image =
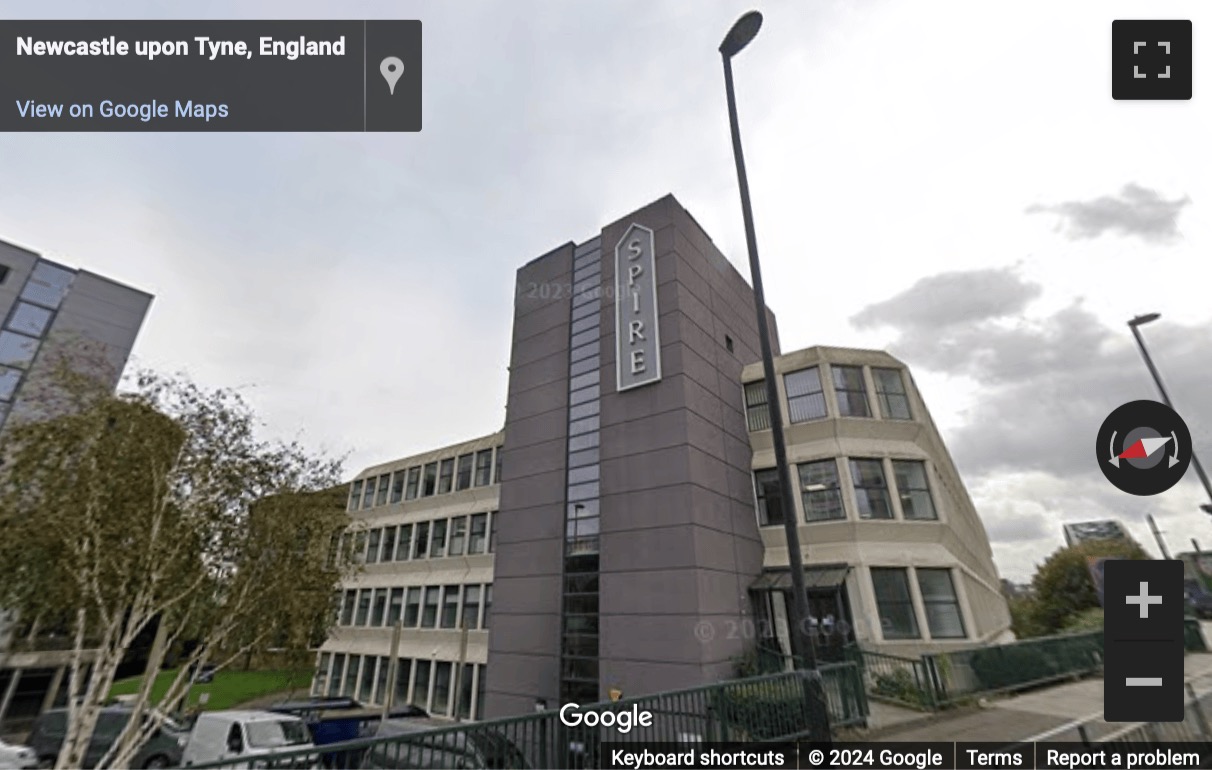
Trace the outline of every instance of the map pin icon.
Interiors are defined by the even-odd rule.
[[[380,72],[389,85],[390,94],[394,95],[394,89],[397,83],[403,74],[404,66],[402,60],[397,57],[390,56],[383,59],[380,65]]]

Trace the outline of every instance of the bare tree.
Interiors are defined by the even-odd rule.
[[[159,630],[128,725],[99,766],[124,768],[187,691],[191,667],[204,656],[221,668],[249,650],[263,648],[268,640],[296,649],[308,649],[317,631],[334,621],[333,599],[348,560],[332,553],[333,537],[350,523],[332,494],[318,493],[336,484],[341,462],[313,456],[297,443],[261,441],[252,411],[236,392],[203,390],[185,378],[142,373],[134,379],[131,392],[113,396],[107,382],[65,370],[57,390],[70,393],[70,408],[55,408],[7,426],[0,448],[0,532],[0,563],[5,565],[0,604],[26,617],[65,617],[73,634],[67,733],[56,767],[82,767],[86,750],[120,664],[139,634],[156,622]],[[166,694],[152,703],[151,686],[165,665],[166,652],[188,639],[199,643],[180,663]]]

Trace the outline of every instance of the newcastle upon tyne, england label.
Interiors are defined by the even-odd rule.
[[[638,224],[632,224],[616,246],[615,281],[616,313],[616,351],[617,391],[622,391],[657,382],[661,379],[661,367],[653,231]]]

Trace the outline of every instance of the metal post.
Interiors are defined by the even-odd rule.
[[[812,742],[831,743],[828,710],[811,640],[806,623],[809,616],[803,570],[803,560],[798,533],[798,520],[787,459],[780,404],[767,319],[767,313],[748,184],[741,142],[730,54],[721,47],[733,150],[739,185],[767,396],[767,402],[781,496],[785,508],[783,520],[793,592],[791,630],[792,651],[808,674],[805,678],[808,714],[811,723],[809,737]]]
[[[1172,560],[1170,555],[1152,514],[1147,514],[1147,520],[1164,560]]]
[[[1156,385],[1163,401],[1169,408],[1174,409],[1173,405],[1164,387],[1159,373],[1150,356],[1139,331],[1137,323],[1129,322],[1129,326]],[[1190,449],[1192,464],[1211,502],[1212,500],[1212,484],[1197,457],[1193,445]]]
[[[398,676],[398,657],[400,641],[403,625],[403,620],[399,619],[393,628],[387,682],[388,691],[383,698],[383,707],[381,715],[381,721],[387,719],[395,704],[396,680]]]

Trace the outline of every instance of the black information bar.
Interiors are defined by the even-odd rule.
[[[600,767],[638,770],[696,768],[800,768],[808,770],[967,770],[1009,768],[1017,770],[1169,770],[1212,767],[1212,743],[1184,742],[1159,742],[1128,745],[1088,745],[1080,743],[931,742],[901,743],[896,742],[836,743],[828,746],[809,743],[619,743],[602,743]]]
[[[335,21],[267,20],[7,21],[0,21],[0,131],[135,131],[304,132],[421,131],[421,22],[416,20]]]

